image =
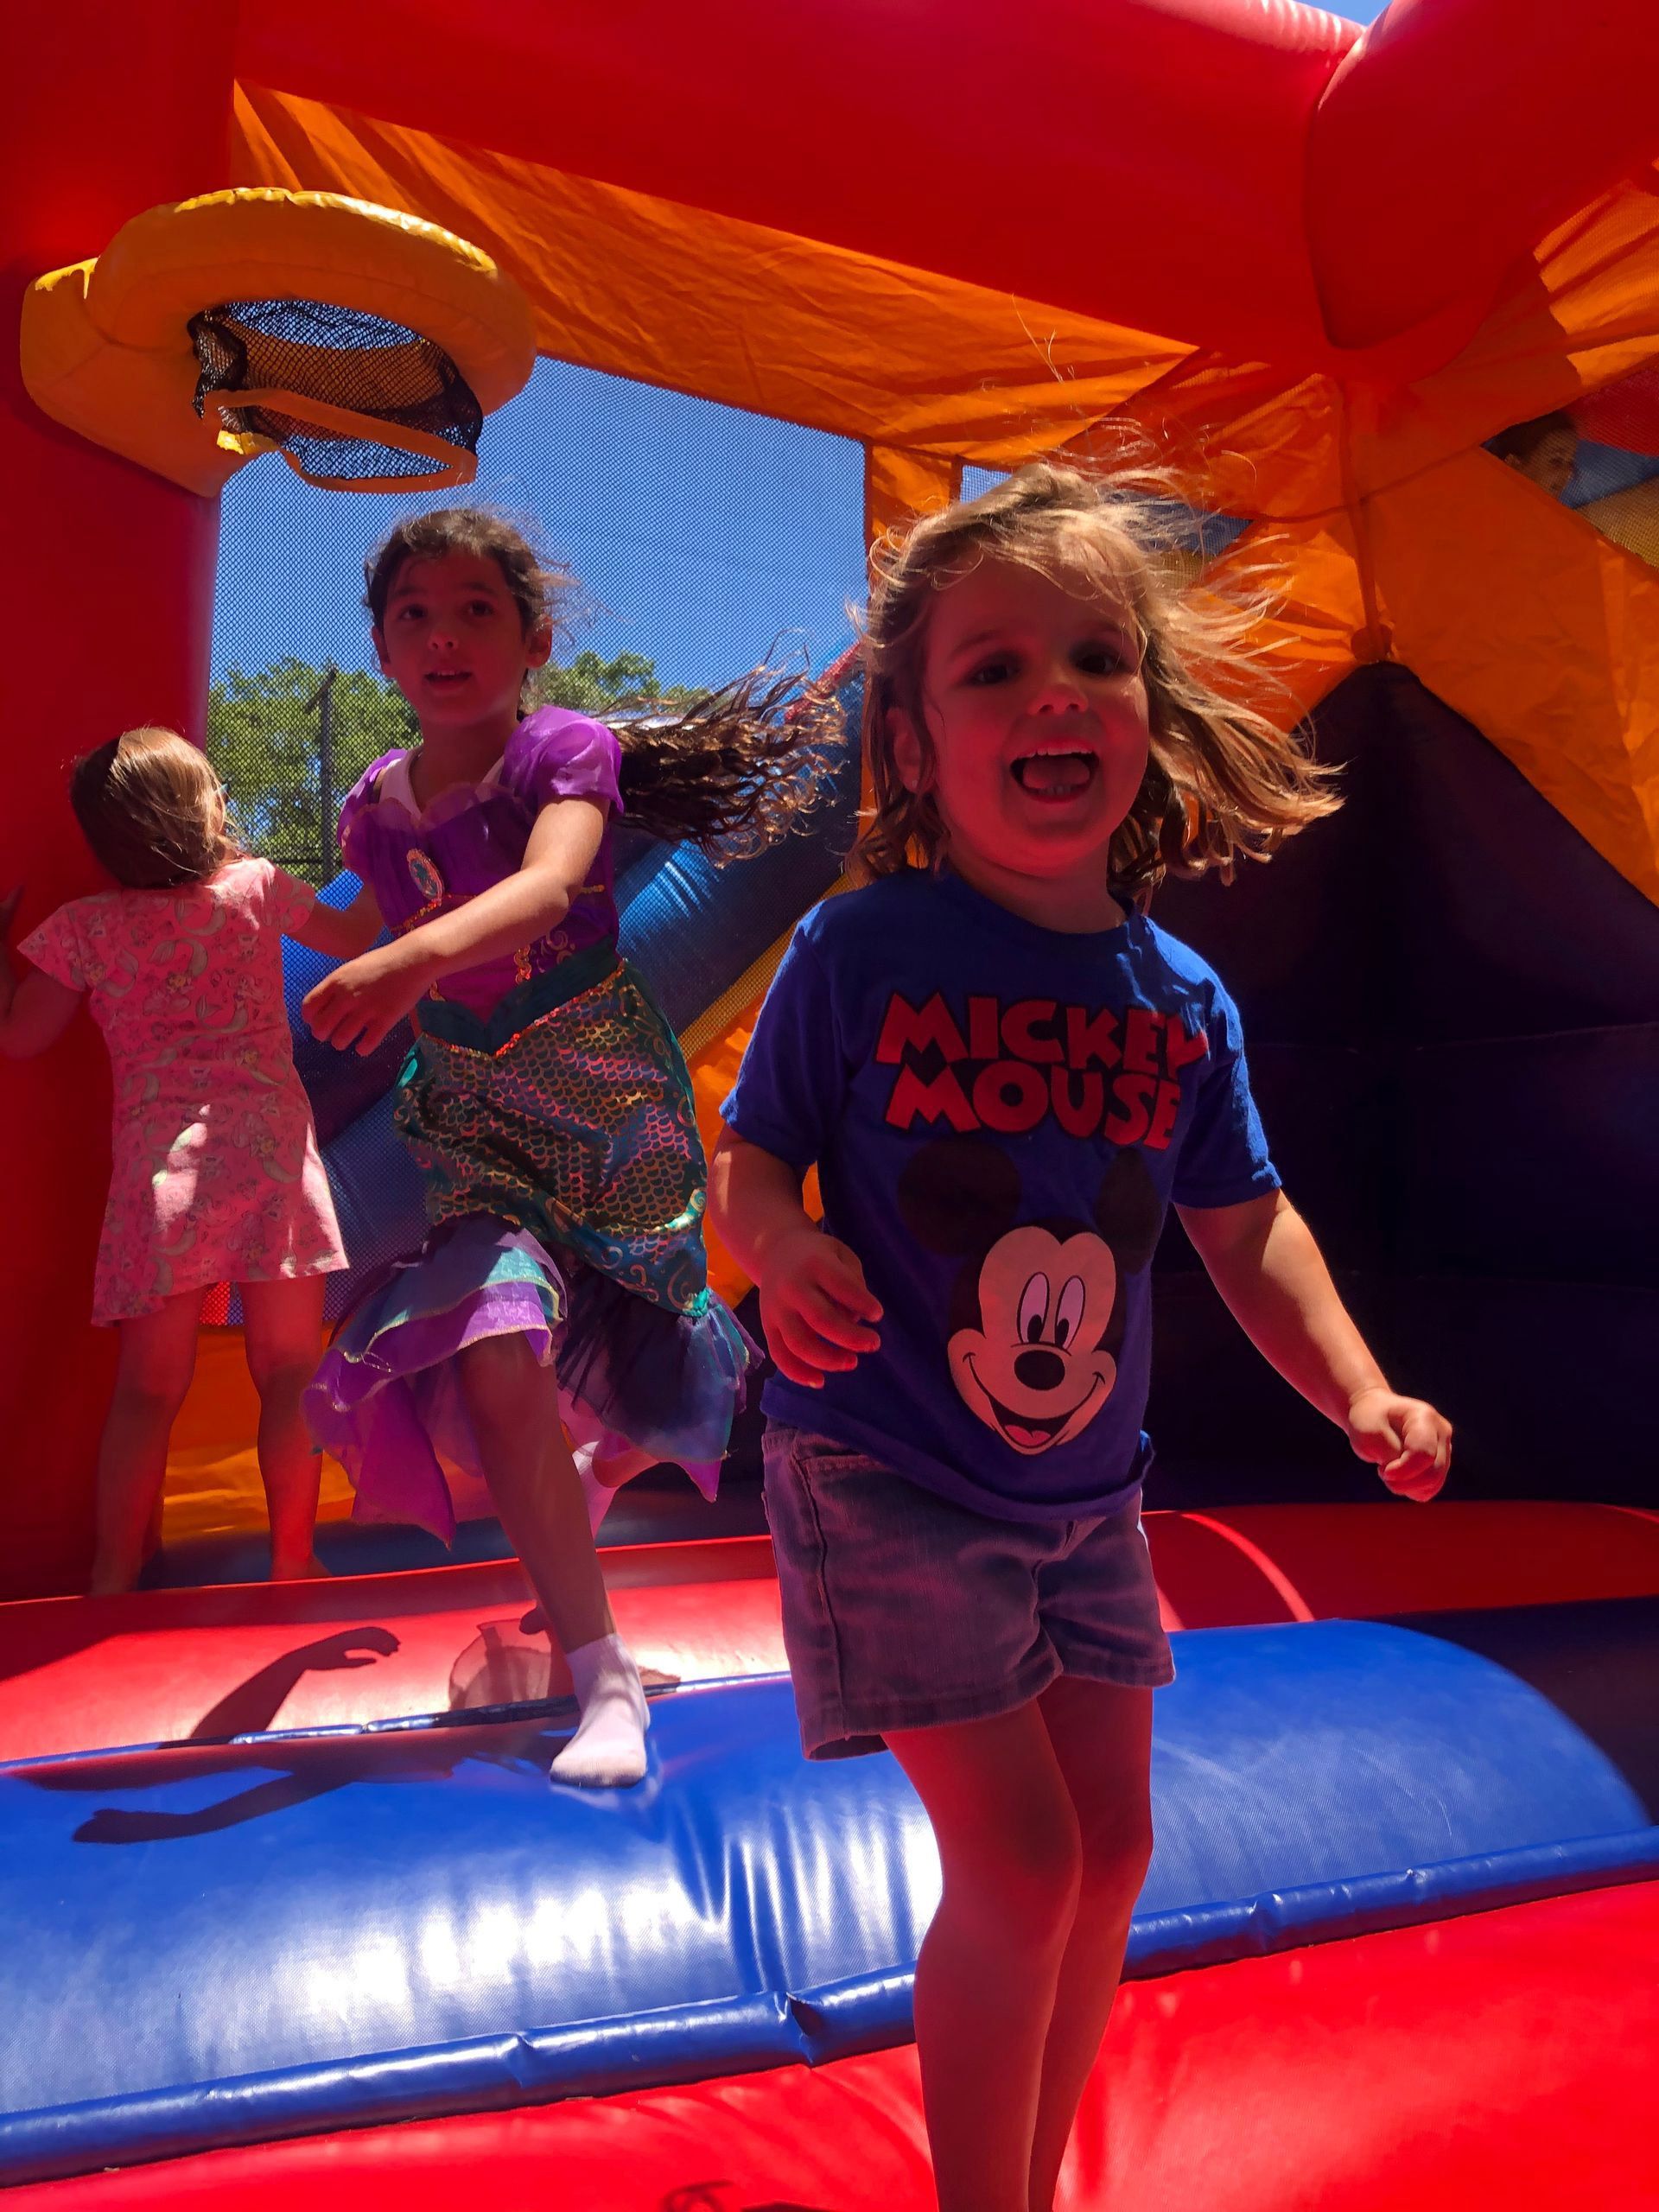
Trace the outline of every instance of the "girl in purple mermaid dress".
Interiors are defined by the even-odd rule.
[[[592,1542],[589,1499],[658,1459],[677,1460],[711,1494],[752,1348],[707,1281],[702,1231],[706,1167],[678,1045],[617,945],[609,827],[618,813],[671,838],[779,834],[817,794],[830,709],[809,696],[781,713],[786,687],[751,679],[677,717],[651,716],[624,734],[552,706],[519,718],[525,676],[550,657],[557,585],[517,531],[476,510],[443,510],[403,524],[367,565],[368,600],[379,664],[416,712],[421,743],[374,762],[348,796],[339,821],[341,857],[364,884],[353,912],[367,940],[384,923],[396,941],[342,965],[307,998],[306,1020],[321,1039],[368,1052],[407,1014],[417,1029],[397,1111],[397,1127],[425,1174],[429,1232],[423,1246],[366,1294],[342,1327],[307,1395],[313,1434],[348,1468],[361,1516],[413,1520],[451,1537],[455,1491],[486,1484],[570,1666],[582,1718],[552,1769],[557,1780],[615,1787],[642,1777],[647,1714],[637,1669],[615,1632]]]

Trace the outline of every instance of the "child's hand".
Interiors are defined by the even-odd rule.
[[[1399,1395],[1384,1387],[1377,1386],[1358,1392],[1350,1402],[1345,1427],[1353,1449],[1359,1457],[1376,1465],[1382,1482],[1395,1494],[1426,1503],[1438,1494],[1446,1478],[1452,1454],[1452,1428],[1446,1418],[1427,1402]]]
[[[821,1388],[827,1372],[851,1370],[861,1353],[879,1350],[880,1337],[870,1325],[880,1319],[882,1308],[868,1290],[861,1262],[850,1248],[812,1228],[800,1228],[780,1238],[766,1254],[759,1285],[762,1324],[771,1356],[780,1372],[790,1380],[808,1388]]]
[[[418,1002],[435,979],[431,965],[418,951],[411,955],[405,943],[396,943],[346,963],[312,989],[302,1002],[302,1013],[317,1039],[343,1051],[354,1046],[360,1057],[372,1052]]]

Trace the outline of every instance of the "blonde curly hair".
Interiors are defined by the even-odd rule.
[[[1260,592],[1227,599],[1183,575],[1174,515],[1186,512],[1166,476],[1143,468],[1097,472],[1047,461],[1025,465],[987,493],[924,517],[878,544],[862,644],[866,675],[861,734],[871,799],[850,863],[861,880],[943,861],[950,839],[932,793],[935,753],[925,706],[925,664],[930,617],[938,595],[988,559],[1033,568],[1085,597],[1105,596],[1129,614],[1139,647],[1151,730],[1148,769],[1132,809],[1112,838],[1107,860],[1110,885],[1124,903],[1145,906],[1166,872],[1194,876],[1215,867],[1228,874],[1237,857],[1268,858],[1287,837],[1339,806],[1331,771],[1243,695],[1262,683],[1245,639],[1268,604]],[[895,712],[906,715],[922,746],[922,779],[915,791],[905,786],[894,751]]]

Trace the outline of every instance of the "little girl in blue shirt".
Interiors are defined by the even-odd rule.
[[[915,2026],[941,2212],[1046,2212],[1117,1985],[1130,1916],[1150,1853],[1151,1690],[1173,1675],[1139,1515],[1150,1344],[1149,1260],[1171,1203],[1229,1306],[1263,1353],[1405,1497],[1432,1497],[1449,1465],[1451,1427],[1433,1407],[1393,1390],[1343,1307],[1311,1235],[1281,1190],[1251,1097],[1236,1009],[1213,970],[1145,912],[1160,878],[1259,855],[1336,805],[1325,774],[1268,721],[1216,687],[1235,628],[1216,603],[1172,589],[1151,511],[1119,486],[1042,463],[921,522],[886,552],[868,619],[864,741],[874,803],[856,856],[866,885],[806,918],[777,975],[732,1095],[710,1183],[711,1219],[756,1284],[776,1376],[767,1387],[766,1493],[804,1741],[812,1757],[890,1747],[927,1808],[941,1853],[944,1894],[916,1969]],[[802,1178],[817,1167],[823,1227],[803,1209]]]

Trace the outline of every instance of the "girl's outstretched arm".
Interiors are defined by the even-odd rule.
[[[881,1308],[867,1287],[861,1263],[851,1249],[823,1233],[801,1205],[801,1175],[784,1160],[727,1130],[717,1145],[709,1170],[709,1216],[710,1224],[760,1290],[763,1329],[772,1358],[786,1378],[807,1387],[821,1388],[825,1372],[851,1370],[861,1353],[880,1349],[874,1324],[881,1319]]]
[[[1257,1348],[1295,1389],[1347,1434],[1357,1455],[1375,1464],[1389,1489],[1421,1502],[1434,1497],[1445,1482],[1452,1448],[1452,1426],[1431,1404],[1394,1392],[1344,1306],[1310,1230],[1281,1191],[1237,1205],[1214,1209],[1178,1208],[1183,1225],[1223,1299]]]
[[[297,943],[325,957],[344,961],[354,959],[366,952],[385,925],[372,891],[365,884],[348,908],[332,908],[318,899],[303,925],[286,932]]]
[[[562,921],[594,863],[603,837],[607,810],[602,802],[575,798],[555,801],[541,810],[531,834],[519,871],[447,914],[410,931],[394,944],[349,961],[308,993],[302,1009],[315,1034],[323,1041],[365,1054],[374,1049],[433,984],[446,976],[532,943]]]

